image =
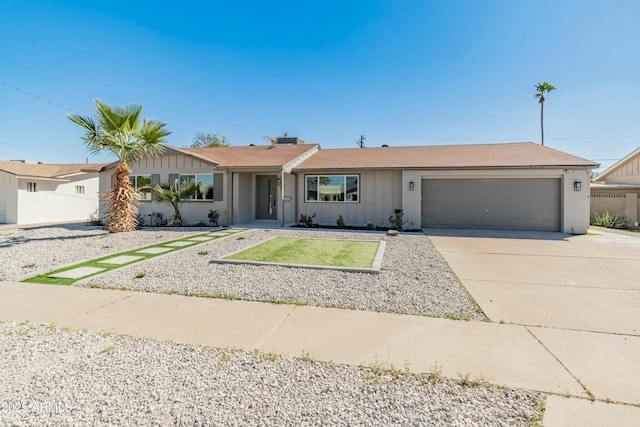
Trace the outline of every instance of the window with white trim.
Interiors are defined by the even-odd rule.
[[[180,186],[182,186],[183,182],[194,181],[199,182],[200,185],[196,195],[193,196],[192,200],[213,200],[214,178],[214,174],[194,174],[190,175],[179,175]]]
[[[307,202],[346,202],[359,203],[359,175],[307,175],[305,181],[306,188],[305,190]]]
[[[27,182],[27,191],[30,192],[37,192],[37,189],[36,182]]]
[[[130,178],[131,182],[139,196],[140,200],[151,201],[152,197],[151,175],[131,175]]]

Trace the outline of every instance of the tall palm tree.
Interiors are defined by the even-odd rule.
[[[132,162],[146,156],[155,156],[161,154],[164,150],[162,143],[171,132],[165,129],[165,124],[157,121],[140,119],[142,105],[130,105],[123,107],[112,107],[100,101],[95,100],[97,111],[94,117],[85,117],[78,114],[72,114],[66,115],[70,120],[84,128],[86,132],[82,138],[89,150],[93,154],[99,154],[106,150],[114,154],[117,158],[119,163],[115,170],[112,189],[106,192],[106,211],[109,217],[106,228],[111,232],[124,232],[136,230],[137,222],[136,216],[138,211],[139,197],[130,179],[130,170],[127,162]]]
[[[174,210],[174,214],[171,218],[171,222],[173,226],[181,226],[186,225],[186,222],[182,216],[180,210],[183,204],[197,194],[201,187],[201,183],[193,180],[184,181],[181,183],[176,179],[174,184],[155,185],[153,193],[153,199],[158,202],[172,206]]]
[[[543,117],[543,109],[545,98],[544,94],[552,91],[556,89],[555,86],[547,82],[541,82],[535,85],[537,92],[535,95],[539,100],[541,107],[541,145],[544,145],[544,138]]]

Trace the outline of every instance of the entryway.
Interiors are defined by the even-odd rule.
[[[277,219],[277,175],[256,175],[256,219]]]

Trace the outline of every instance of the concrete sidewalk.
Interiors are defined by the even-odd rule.
[[[295,356],[306,354],[317,360],[355,365],[387,363],[397,367],[408,366],[413,373],[428,373],[440,368],[446,377],[457,378],[461,375],[484,379],[493,383],[551,393],[544,425],[548,427],[572,425],[569,421],[576,419],[615,419],[618,426],[631,425],[640,417],[640,407],[613,405],[587,400],[589,393],[599,394],[600,388],[587,390],[565,366],[573,354],[561,350],[552,354],[546,341],[555,341],[544,328],[482,322],[467,322],[417,316],[241,301],[233,301],[148,293],[9,282],[0,282],[0,320],[54,323],[58,327],[96,330],[186,343],[288,354]],[[627,396],[623,402],[638,404],[636,394]],[[640,348],[630,342],[632,352],[640,355]],[[574,425],[603,425],[582,422]],[[565,399],[566,394],[580,399]],[[609,379],[615,391],[616,381]]]

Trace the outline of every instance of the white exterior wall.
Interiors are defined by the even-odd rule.
[[[0,172],[0,223],[7,223],[12,224],[17,222],[17,179],[14,175],[1,171]]]
[[[182,155],[167,155],[163,156],[145,158],[129,164],[131,175],[150,175],[159,174],[161,184],[168,183],[170,174],[212,174],[216,172],[211,164]],[[227,205],[229,196],[226,181],[227,175],[223,173],[223,182],[214,182],[215,186],[222,185],[223,191],[223,201],[197,200],[186,202],[181,209],[181,213],[188,225],[194,225],[200,222],[210,225],[208,218],[209,210],[217,210],[219,214],[219,225],[229,225]],[[174,213],[173,207],[150,201],[142,201],[138,207],[139,214],[145,219],[145,225],[150,225],[152,213],[161,213],[168,221]],[[111,189],[111,175],[115,172],[115,167],[100,173],[100,193]],[[103,201],[101,196],[100,217],[104,222],[107,218]]]
[[[407,170],[402,172],[402,206],[404,213],[404,220],[408,221],[406,228],[414,228],[409,225],[414,222],[419,228],[422,220],[421,215],[422,195],[421,183],[423,178],[454,179],[527,178],[561,178],[561,231],[570,234],[583,234],[587,232],[589,224],[590,208],[590,197],[589,184],[590,170],[538,169],[523,169],[519,170],[464,170],[454,171],[450,170],[434,171]],[[579,192],[574,192],[574,181],[580,181],[583,189]],[[414,190],[410,192],[409,187],[411,180],[414,184]]]
[[[324,171],[298,174],[298,199],[297,203],[298,209],[297,214],[311,215],[315,213],[314,223],[325,225],[336,225],[338,216],[342,215],[346,226],[364,226],[371,221],[381,227],[386,227],[390,225],[388,220],[394,213],[395,209],[403,209],[402,181],[402,171],[381,170],[381,171],[342,172]],[[307,175],[359,175],[360,197],[359,203],[339,202],[306,202],[305,183]]]
[[[69,178],[70,182],[63,182],[48,180],[26,179],[22,178],[18,180],[17,197],[17,224],[30,224],[48,222],[86,221],[98,210],[98,188],[99,184],[97,173],[73,176]],[[27,191],[27,182],[35,182],[37,191],[32,193]],[[76,186],[84,186],[84,194],[76,194]]]
[[[422,216],[421,218],[422,200],[422,191],[421,187],[422,179],[422,172],[410,170],[402,172],[402,198],[403,220],[407,221],[405,226],[402,228],[413,229],[417,229],[421,228]],[[413,182],[414,188],[412,192],[410,189],[410,183]]]
[[[570,234],[584,234],[588,231],[590,219],[590,170],[568,170],[564,173],[562,187],[563,196],[562,201],[562,232]],[[581,191],[574,191],[574,182],[581,182]]]

